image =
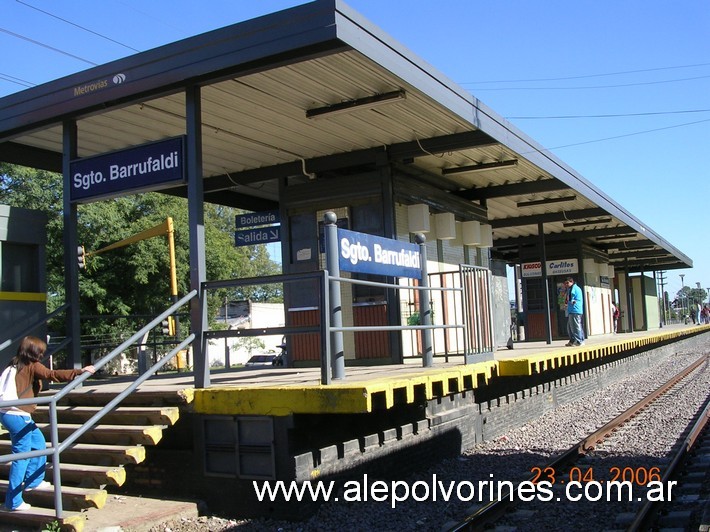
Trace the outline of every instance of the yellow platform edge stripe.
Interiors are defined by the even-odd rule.
[[[377,377],[369,380],[339,382],[326,386],[318,384],[304,385],[211,387],[207,389],[186,389],[181,392],[192,405],[194,413],[209,415],[255,415],[284,416],[292,414],[348,414],[373,412],[373,396],[380,394],[386,408],[394,407],[396,392],[410,404],[415,400],[415,391],[419,386],[427,399],[476,388],[480,377],[487,383],[497,371],[498,376],[526,376],[601,358],[629,350],[708,331],[710,326],[706,325],[668,332],[662,331],[647,337],[616,341],[582,347],[556,348],[552,352],[496,361],[489,361],[425,371]]]
[[[284,416],[292,414],[342,414],[367,413],[373,411],[373,396],[383,393],[386,409],[395,406],[395,393],[400,393],[409,405],[415,401],[415,389],[420,386],[428,400],[454,392],[477,388],[479,377],[488,383],[495,369],[495,361],[487,361],[472,364],[412,373],[380,377],[365,381],[341,382],[329,385],[297,385],[234,387],[212,387],[204,389],[183,390],[192,397],[192,409],[194,413],[209,415],[255,415]]]
[[[651,345],[678,338],[704,332],[710,331],[710,325],[704,325],[668,332],[660,332],[641,338],[637,338],[587,346],[577,347],[550,347],[553,351],[516,358],[512,358],[498,361],[498,375],[503,376],[528,376],[556,368],[571,365],[562,361],[565,357],[569,357],[577,353],[580,359],[585,361],[596,358],[600,358],[628,350]]]

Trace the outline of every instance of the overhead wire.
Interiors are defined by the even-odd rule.
[[[542,81],[563,81],[599,77],[624,75],[675,69],[692,68],[710,66],[710,63],[699,63],[698,64],[671,66],[646,69],[641,69],[595,74],[550,78],[472,82],[463,82],[462,85],[498,83],[537,82]],[[536,116],[507,116],[506,120],[536,120],[559,119],[610,118],[653,116],[710,112],[710,109],[692,109],[690,110],[662,111],[634,113],[614,113],[590,115],[558,115]],[[710,78],[710,74],[694,77],[623,84],[591,86],[563,87],[505,87],[488,89],[480,88],[474,90],[577,90],[588,89],[621,88],[637,86],[661,84]],[[628,137],[693,125],[710,121],[710,119],[696,121],[640,131],[563,145],[545,149],[549,151]],[[467,89],[473,92],[474,89]]]
[[[528,91],[535,90],[580,90],[601,89],[620,88],[640,86],[655,85],[696,80],[710,78],[710,75],[705,75],[694,77],[642,82],[610,85],[583,86],[561,87],[511,87],[483,88],[477,87],[468,90],[483,91],[519,91],[524,90]]]
[[[660,67],[603,73],[551,78],[546,78],[511,80],[492,80],[472,82],[462,82],[461,85],[474,84],[510,83],[554,81],[562,81],[578,79],[585,79],[599,77],[605,77],[650,72],[667,70],[702,67],[710,65],[710,63],[698,63],[700,64],[682,65]]]
[[[613,72],[561,77],[529,79],[467,82],[462,82],[461,85],[502,83],[534,82],[551,81],[562,81],[614,76],[649,72],[710,66],[710,62],[694,64],[671,66]],[[475,90],[580,90],[610,88],[617,88],[687,81],[709,78],[709,75],[695,77],[624,84],[592,86],[564,87],[521,87],[479,88]],[[599,118],[608,118],[706,112],[710,111],[705,109],[675,111],[617,114],[583,115],[523,116],[511,116],[506,119],[522,120]],[[22,0],[15,0],[20,4],[123,47],[136,52],[140,50],[95,31],[32,5]],[[553,150],[616,139],[702,123],[709,119],[631,133],[554,147],[548,149]],[[31,43],[95,66],[97,63],[0,27],[0,31]],[[0,73],[0,79],[27,87],[33,86],[31,82],[6,74]]]
[[[140,52],[142,50],[137,49],[90,29],[70,21],[59,16],[39,8],[21,0],[16,0],[16,2],[29,8],[37,11],[75,27],[92,34],[123,47],[136,52]]]
[[[93,66],[97,66],[98,64],[89,60],[75,55],[65,51],[35,40],[20,34],[11,31],[4,28],[0,28],[0,32],[8,34],[19,39],[24,40],[31,43],[56,52],[61,54],[78,60],[89,64]]]
[[[34,86],[34,84],[26,80],[0,72],[0,79],[26,87],[30,87]]]
[[[650,116],[681,114],[710,112],[710,109],[695,109],[693,110],[663,111],[655,112],[627,113],[606,114],[588,115],[558,115],[536,116],[506,116],[506,119],[514,119],[518,120],[531,119],[569,119],[592,118],[614,118],[627,117]]]
[[[136,52],[140,52],[140,50],[86,27],[59,16],[55,14],[32,5],[22,0],[16,0],[16,2],[26,7],[37,11],[64,23],[123,47]],[[5,33],[13,37],[26,41],[30,43],[86,63],[93,66],[97,66],[97,63],[66,51],[4,28],[0,28],[0,32]],[[0,73],[0,79],[18,85],[29,88],[35,86],[36,84],[8,74]]]
[[[680,124],[630,133],[602,138],[598,139],[563,145],[544,149],[547,151],[556,150],[571,147],[588,144],[629,137],[644,134],[687,126],[694,125],[706,122],[710,122],[710,119],[706,119],[702,120]],[[531,151],[526,153],[532,153]]]

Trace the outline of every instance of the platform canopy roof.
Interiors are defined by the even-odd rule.
[[[416,56],[339,0],[318,0],[311,3],[219,29],[86,70],[0,99],[0,160],[52,171],[62,171],[63,121],[72,120],[78,125],[78,157],[86,157],[186,133],[186,87],[200,86],[201,95],[204,191],[206,201],[253,210],[275,208],[278,204],[278,179],[353,179],[346,169],[390,162],[410,179],[408,203],[428,202],[434,212],[452,209],[459,220],[479,219],[482,211],[493,227],[495,256],[517,263],[521,248],[537,244],[540,222],[548,243],[582,240],[583,244],[607,253],[612,265],[635,272],[692,267],[691,260],[583,177],[456,84]],[[185,187],[167,191],[185,195]]]

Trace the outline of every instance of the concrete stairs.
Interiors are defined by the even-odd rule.
[[[125,465],[142,463],[146,457],[145,446],[158,445],[163,435],[163,431],[176,423],[180,414],[177,404],[158,404],[166,401],[159,396],[137,392],[128,397],[125,404],[116,408],[83,436],[69,449],[61,455],[62,501],[64,516],[60,523],[62,530],[82,532],[87,517],[81,511],[104,508],[108,496],[107,487],[123,485],[126,480]],[[84,393],[77,391],[69,394],[57,409],[59,439],[64,439],[89,419],[115,396],[110,393]],[[50,487],[25,493],[24,500],[32,505],[31,510],[19,512],[0,512],[0,523],[37,528],[56,521],[54,506],[54,488]],[[47,406],[38,408],[33,417],[49,442],[49,411]],[[0,464],[0,506],[4,501],[10,464]],[[6,432],[0,428],[0,454],[11,454],[11,443]],[[52,482],[52,465],[50,461],[47,468],[46,480]]]

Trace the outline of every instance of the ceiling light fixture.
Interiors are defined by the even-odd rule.
[[[462,173],[467,173],[499,169],[518,165],[518,159],[511,159],[513,160],[500,161],[466,166],[446,168],[441,170],[442,175],[448,175]]]
[[[406,99],[406,92],[403,90],[399,90],[366,97],[345,101],[322,107],[306,110],[306,117],[310,119],[317,119],[350,112],[355,110],[372,108],[381,105],[395,102]]]
[[[572,195],[570,196],[565,196],[559,197],[547,198],[536,200],[517,202],[517,208],[557,203],[563,202],[572,201],[576,200],[576,195]]]
[[[588,221],[568,222],[563,223],[563,227],[572,227],[589,225],[610,223],[613,220],[610,218],[600,218],[600,219]]]

